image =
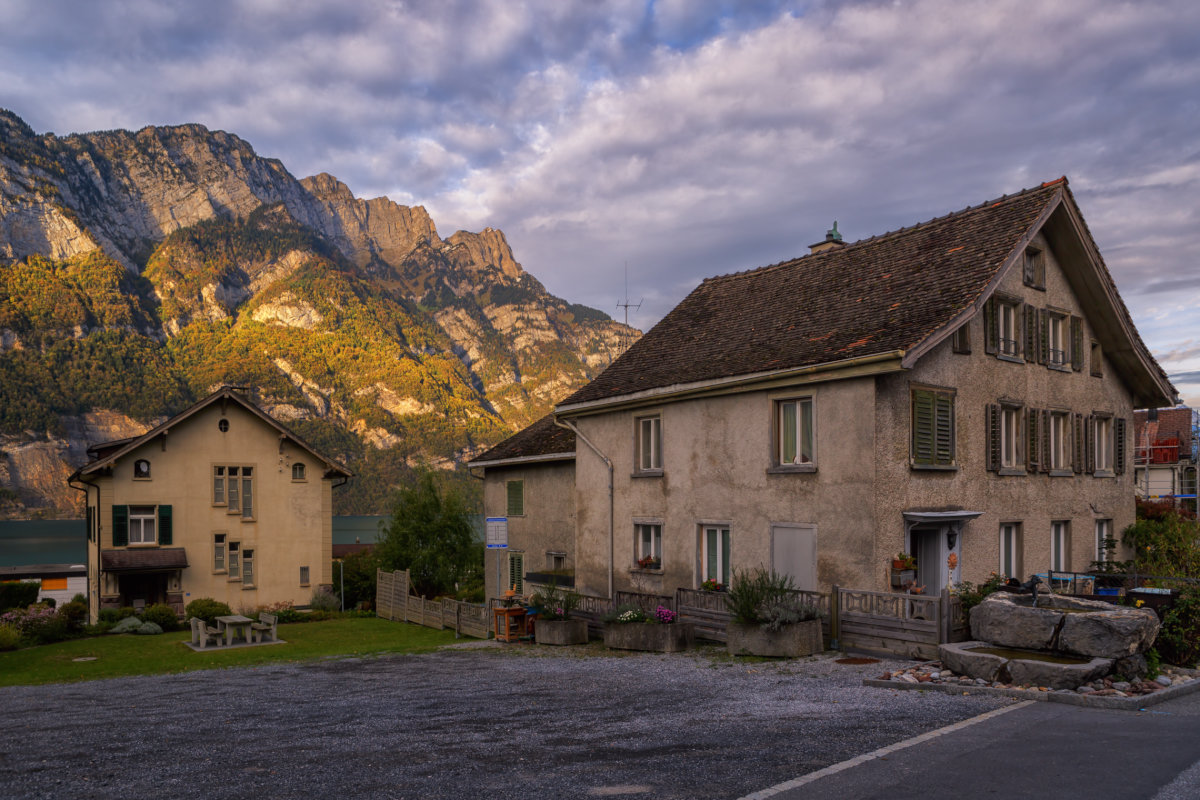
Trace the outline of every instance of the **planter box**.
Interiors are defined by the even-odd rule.
[[[764,629],[759,625],[748,625],[731,622],[726,627],[728,653],[735,655],[749,655],[779,657],[798,657],[810,655],[823,651],[821,620],[812,620],[784,626],[780,631],[771,631]]]
[[[916,577],[916,570],[907,570],[891,569],[891,585],[894,587],[902,586],[908,583],[915,581]]]
[[[694,643],[694,627],[692,623],[681,623],[661,624],[634,622],[636,623],[604,623],[604,643],[608,648],[660,652],[678,652],[688,650]]]
[[[588,640],[587,620],[582,618],[577,619],[555,620],[536,620],[535,625],[535,639],[537,644],[554,645],[565,645],[586,644]]]

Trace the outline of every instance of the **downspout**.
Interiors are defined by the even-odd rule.
[[[608,474],[609,526],[608,547],[608,599],[614,598],[614,551],[615,545],[614,536],[615,532],[614,479],[613,466],[611,460],[606,456],[572,423],[566,420],[561,420],[556,416],[552,419],[557,426],[570,430],[594,452],[605,464]]]
[[[74,484],[75,477],[73,474],[68,480],[68,484],[71,488],[85,492],[85,524],[88,516],[87,511],[89,507],[91,488],[97,488],[97,504],[95,513],[91,515],[91,525],[86,531],[85,536],[90,540],[95,532],[96,556],[96,598],[97,618],[92,620],[91,613],[92,586],[90,564],[87,573],[86,585],[89,609],[88,614],[90,623],[95,624],[99,621],[98,616],[100,605],[100,574],[101,562],[99,524],[99,507],[100,495],[98,486],[89,482],[84,481],[82,487]]]

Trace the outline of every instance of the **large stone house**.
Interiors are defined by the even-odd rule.
[[[181,615],[189,601],[203,596],[228,603],[235,611],[284,602],[306,605],[317,587],[331,585],[332,489],[352,476],[346,468],[317,452],[235,389],[225,387],[139,437],[89,447],[90,462],[71,475],[70,485],[86,493],[88,592],[91,619],[96,620],[100,609],[168,603]]]
[[[1085,570],[1134,515],[1130,438],[1133,409],[1171,404],[1176,391],[1141,341],[1064,178],[905,229],[846,245],[835,228],[803,258],[706,280],[601,375],[556,406],[554,423],[576,433],[573,461],[562,447],[536,513],[530,497],[531,470],[541,470],[536,436],[522,445],[522,432],[475,462],[484,469],[486,512],[503,513],[500,484],[525,469],[525,528],[575,533],[571,559],[578,590],[602,596],[626,587],[666,593],[760,565],[793,575],[802,588],[892,588],[891,559],[901,550],[917,556],[916,582],[931,594],[961,580],[982,581],[993,571],[1020,577],[1048,570]],[[550,548],[538,540],[523,542],[526,563]]]

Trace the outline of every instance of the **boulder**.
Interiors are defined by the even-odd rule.
[[[1023,597],[1005,592],[997,592],[988,596],[970,611],[970,625],[972,638],[999,646],[1036,650],[1052,650],[1052,644],[1062,617],[1061,612],[1042,607],[1032,608],[1030,596],[1023,596],[1024,605],[1014,601]]]
[[[975,652],[973,648],[984,647],[988,644],[980,641],[940,644],[938,651],[939,659],[945,667],[954,672],[990,682],[996,680],[1007,659],[997,655]]]
[[[1157,613],[1148,608],[1134,608],[1104,604],[1107,609],[1089,613],[1066,613],[1058,639],[1058,648],[1065,652],[1109,658],[1123,658],[1145,652],[1152,646],[1159,628]]]
[[[1117,606],[1107,603],[1057,595],[1040,595],[1037,608],[1032,606],[1032,596],[998,592],[988,596],[969,612],[972,638],[1004,647],[1062,652],[1081,656],[1117,659],[1145,652],[1153,644],[1159,625],[1156,614],[1151,609]]]

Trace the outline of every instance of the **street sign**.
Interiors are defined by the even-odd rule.
[[[508,545],[507,517],[486,518],[486,545],[488,549],[507,549]]]

